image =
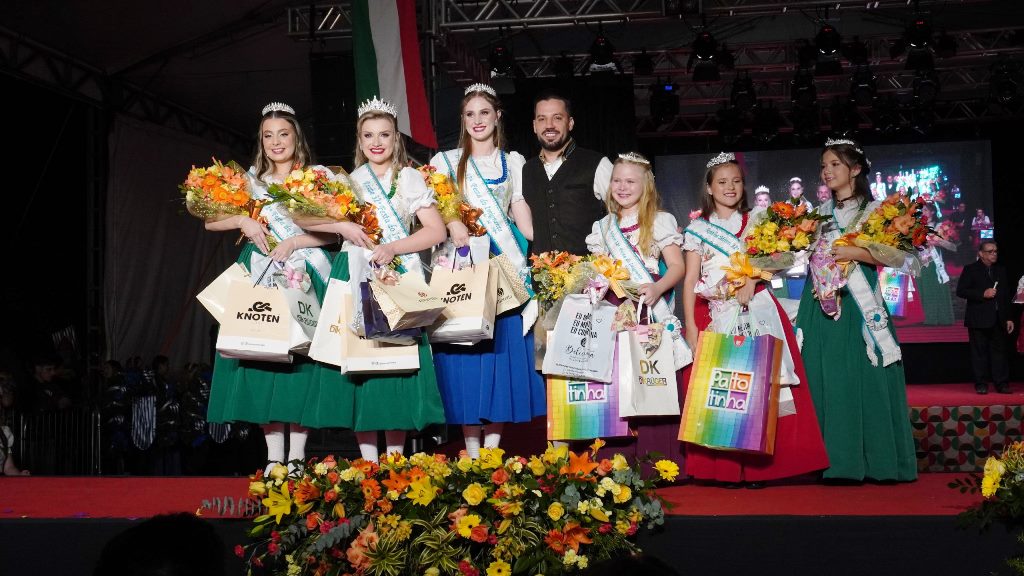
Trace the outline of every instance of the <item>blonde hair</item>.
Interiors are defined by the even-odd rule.
[[[474,97],[480,97],[487,101],[493,108],[496,115],[495,128],[492,134],[492,140],[495,146],[499,151],[505,147],[505,139],[500,116],[501,110],[501,104],[497,97],[483,91],[475,91],[465,94],[460,106],[460,122],[461,130],[459,138],[459,147],[462,153],[456,168],[456,181],[460,187],[465,184],[465,180],[468,162],[471,157],[472,138],[468,136],[465,119],[465,108]]]
[[[264,150],[262,134],[263,130],[263,124],[267,119],[274,118],[284,119],[292,126],[295,142],[293,163],[303,167],[308,166],[312,161],[312,155],[300,125],[294,115],[284,111],[271,111],[261,117],[258,129],[252,165],[258,178],[262,178],[273,172],[275,166]]]
[[[615,160],[613,167],[623,164],[629,164],[640,168],[643,172],[643,188],[637,210],[639,236],[638,241],[638,248],[641,254],[647,257],[653,256],[651,246],[654,242],[653,229],[657,213],[661,210],[660,197],[656,189],[654,176],[649,163],[635,162],[621,157]],[[614,198],[610,183],[606,197],[606,206],[609,213],[619,216],[622,207]]]
[[[368,162],[366,155],[362,152],[360,138],[363,124],[368,120],[381,119],[386,119],[391,122],[394,133],[394,143],[391,160],[393,169],[393,177],[397,178],[398,174],[401,169],[409,164],[402,134],[398,131],[396,118],[390,114],[380,111],[375,110],[367,112],[358,118],[356,128],[356,140],[354,156],[355,160],[355,164],[354,169]]]

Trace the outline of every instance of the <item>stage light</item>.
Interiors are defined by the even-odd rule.
[[[732,105],[741,112],[745,112],[754,108],[757,102],[755,87],[752,79],[747,74],[743,77],[737,76],[733,81],[730,100]]]
[[[1006,105],[1015,103],[1020,95],[1020,91],[1022,76],[1019,65],[1015,65],[1008,61],[1002,60],[992,65],[989,79],[990,91],[990,98],[1000,104]]]
[[[911,48],[922,48],[927,46],[931,43],[932,37],[932,29],[931,24],[928,18],[917,14],[908,24],[905,30],[904,38]]]
[[[634,75],[647,76],[654,74],[654,61],[652,57],[646,53],[646,49],[643,49],[640,55],[636,55],[633,59],[633,67]]]
[[[711,33],[706,31],[701,31],[694,41],[692,46],[694,53],[699,60],[709,60],[714,59],[717,54],[717,42]]]
[[[491,71],[499,75],[508,75],[512,70],[514,64],[514,60],[506,45],[502,44],[497,44],[491,51],[488,57],[488,61]]]
[[[877,91],[876,78],[869,68],[866,64],[857,66],[851,78],[850,96],[854,103],[859,106],[867,106],[872,104],[875,98]]]
[[[679,102],[679,97],[676,92],[678,87],[670,81],[659,81],[650,86],[650,97],[649,102],[651,118],[659,125],[667,123],[678,115],[680,107]]]
[[[681,16],[685,14],[696,14],[700,12],[701,4],[701,0],[662,0],[662,14],[665,16]]]
[[[717,127],[719,135],[725,144],[730,145],[735,143],[742,134],[743,129],[740,114],[735,109],[729,108],[723,108],[717,112]]]
[[[600,29],[590,48],[590,53],[592,60],[592,64],[604,67],[612,64],[614,55],[614,47],[605,35]]]
[[[770,102],[765,106],[759,106],[754,113],[754,122],[752,132],[755,139],[766,144],[773,140],[778,134],[779,127],[781,123],[781,118],[777,109]]]
[[[914,100],[921,104],[927,105],[934,102],[941,88],[938,76],[934,71],[919,71],[914,78],[913,89]]]
[[[693,70],[693,81],[698,82],[707,82],[718,81],[720,77],[718,57],[719,53],[717,42],[709,32],[702,30],[692,44],[692,48],[687,65],[687,71]]]
[[[950,58],[955,56],[958,49],[958,45],[956,39],[944,31],[937,39],[935,51],[940,58]]]
[[[917,48],[912,48],[908,51],[905,69],[910,70],[934,70],[934,58],[930,49],[926,47],[919,47]]]
[[[813,77],[808,71],[798,71],[791,83],[791,100],[796,106],[807,107],[813,105],[817,100],[817,95]]]
[[[869,56],[869,52],[865,43],[855,36],[853,41],[846,46],[843,50],[843,55],[854,65],[864,65],[868,64]]]
[[[563,51],[558,59],[556,59],[552,66],[552,70],[557,79],[571,79],[574,75],[575,71],[574,60],[567,54],[569,53]]]
[[[827,56],[835,55],[839,51],[841,44],[841,37],[837,30],[832,26],[828,24],[824,24],[816,36],[814,42],[819,54]]]

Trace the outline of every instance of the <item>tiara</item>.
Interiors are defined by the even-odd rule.
[[[728,162],[735,162],[736,160],[735,154],[730,152],[723,152],[712,158],[705,166],[709,169]]]
[[[802,185],[802,179],[798,176],[794,176],[796,177],[792,177],[789,181],[791,184],[794,183],[801,183]]]
[[[262,110],[262,114],[260,114],[264,116],[271,112],[284,112],[292,115],[296,115],[294,109],[290,106],[282,102],[275,102],[268,103]]]
[[[635,163],[646,165],[650,165],[650,161],[641,155],[635,152],[630,152],[626,153],[617,155],[619,159]]]
[[[362,103],[357,110],[357,116],[360,117],[369,112],[382,112],[397,118],[397,108],[392,104],[375,96],[375,97]]]
[[[755,190],[755,194],[767,193],[771,193],[768,187],[764,185],[760,185],[762,186],[758,186]]]
[[[495,98],[499,97],[498,96],[496,90],[492,87],[486,84],[482,83],[475,83],[470,85],[464,90],[464,96],[474,92],[483,92],[488,94]]]
[[[838,145],[848,145],[852,147],[857,152],[862,155],[864,155],[863,151],[853,140],[847,139],[836,139],[828,138],[825,143],[826,148]]]

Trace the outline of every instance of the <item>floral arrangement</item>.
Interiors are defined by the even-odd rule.
[[[979,478],[976,474],[950,482],[948,486],[963,493],[981,493],[983,500],[977,505],[960,514],[959,521],[962,526],[976,526],[982,530],[996,520],[1007,520],[1013,523],[1019,522],[1024,516],[1024,442],[1018,441],[1007,446],[1002,454],[989,456],[985,463],[983,475]],[[1024,574],[1024,557],[1018,555],[1007,558],[1007,565],[1013,569],[1016,574]],[[1024,545],[1024,534],[1019,534],[1018,541]]]
[[[320,167],[308,167],[304,169],[295,168],[285,179],[282,184],[271,184],[267,190],[274,202],[282,202],[300,226],[341,221],[350,221],[360,225],[373,242],[379,242],[381,230],[373,204],[360,202],[346,177],[335,177],[327,169]]]
[[[467,203],[455,184],[444,172],[438,171],[433,165],[423,165],[418,168],[427,186],[434,192],[438,205],[438,209],[445,223],[460,221],[467,226],[471,236],[483,236],[487,230],[477,222],[483,211],[473,207]]]
[[[857,230],[847,233],[836,241],[835,245],[855,245],[870,249],[874,246],[882,246],[894,248],[904,252],[911,253],[923,247],[930,231],[926,218],[921,211],[921,203],[901,194],[893,194],[885,199],[867,218]]]
[[[503,450],[482,448],[480,458],[450,461],[443,455],[416,454],[406,458],[397,454],[388,455],[378,463],[327,458],[290,474],[285,466],[275,466],[266,478],[259,472],[250,479],[250,495],[261,498],[268,512],[256,518],[250,533],[257,541],[234,549],[252,567],[262,567],[271,574],[343,574],[378,576],[458,574],[462,576],[573,573],[601,560],[638,551],[633,537],[642,525],[650,529],[664,522],[664,508],[652,489],[657,482],[675,480],[679,467],[668,460],[629,463],[620,453],[610,459],[592,460],[604,443],[597,439],[589,452],[578,454],[551,445],[541,456],[505,458]],[[645,479],[640,463],[649,462],[656,475]]]
[[[808,210],[807,205],[797,198],[772,203],[765,212],[762,218],[745,238],[748,247],[747,252],[753,264],[762,269],[779,270],[791,267],[795,262],[795,253],[805,251],[809,248],[819,222],[830,219],[830,216],[820,215],[814,210]]]
[[[578,279],[582,270],[579,265],[592,259],[592,256],[580,256],[561,251],[551,251],[530,256],[532,274],[536,288],[537,298],[540,304],[548,306],[570,294],[575,292],[574,288],[579,284]]]
[[[189,172],[185,182],[178,187],[184,195],[185,205],[190,214],[202,219],[207,219],[231,215],[249,215],[256,202],[250,197],[248,181],[245,171],[236,163],[232,161],[225,164],[213,157],[213,166],[197,168],[193,166]]]

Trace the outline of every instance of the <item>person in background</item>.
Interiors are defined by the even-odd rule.
[[[772,204],[769,188],[763,185],[756,187],[754,197],[755,207],[766,209]]]
[[[831,200],[831,191],[826,184],[822,183],[817,188],[816,196],[819,206],[823,205],[827,201]]]
[[[977,208],[975,216],[971,222],[971,230],[972,242],[974,246],[980,249],[980,244],[986,232],[990,237],[993,225],[991,220],[982,208]]]
[[[24,412],[38,412],[69,409],[73,403],[57,378],[57,361],[48,355],[39,355],[33,360],[31,377],[24,395],[25,403],[18,408]]]
[[[809,211],[812,207],[811,203],[803,196],[804,192],[802,180],[800,177],[794,177],[789,180],[788,189],[790,197],[793,200],[799,201],[799,204],[804,204]]]
[[[964,267],[958,281],[956,295],[967,300],[964,323],[968,330],[975,389],[978,394],[987,394],[988,390],[986,376],[990,376],[998,393],[1009,394],[1009,371],[1006,353],[1006,338],[1014,330],[1014,323],[1011,319],[1010,310],[1013,288],[1008,284],[1005,268],[996,264],[998,257],[997,244],[991,240],[983,240],[979,246],[977,261]]]

